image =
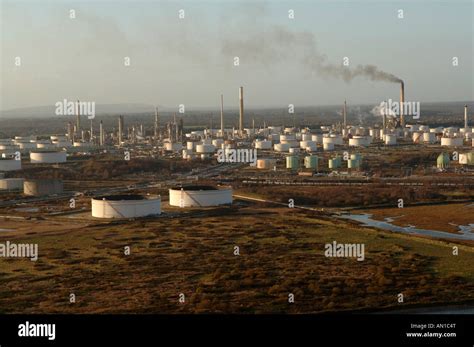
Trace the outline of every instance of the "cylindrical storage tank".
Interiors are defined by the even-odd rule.
[[[134,218],[143,217],[161,214],[161,200],[160,196],[127,195],[111,195],[107,196],[96,197],[91,199],[92,211],[92,217],[101,218]]]
[[[291,155],[286,157],[286,168],[288,169],[295,170],[299,169],[299,157],[297,156]]]
[[[318,170],[318,157],[316,156],[310,155],[312,156],[306,156],[304,160],[304,164],[306,169]]]
[[[274,169],[274,168],[276,165],[276,160],[274,159],[258,159],[257,162],[257,169],[268,169],[266,170]]]
[[[183,159],[188,159],[188,155],[189,156],[193,154],[192,150],[184,149],[182,151],[182,155]]]
[[[36,148],[36,144],[35,143],[27,142],[18,142],[17,144],[21,150],[34,149]]]
[[[63,142],[67,141],[67,136],[63,135],[51,135],[50,137],[51,141],[56,141]]]
[[[323,142],[323,135],[321,134],[316,134],[311,136],[311,140],[318,144],[322,144]]]
[[[200,186],[196,185],[194,186],[189,186],[177,187],[169,189],[169,203],[171,206],[186,207],[206,207],[230,204],[232,204],[232,188],[223,186],[214,187],[212,186]]]
[[[30,152],[30,162],[33,164],[43,164],[58,163],[62,163],[66,162],[66,152],[64,151],[34,151]]]
[[[450,159],[449,154],[445,153],[441,153],[437,158],[437,168],[442,169],[449,167],[450,161]]]
[[[329,151],[334,150],[335,146],[334,143],[325,143],[323,144],[323,148],[325,151]]]
[[[37,149],[48,149],[53,147],[54,146],[50,143],[37,143],[36,145]]]
[[[23,190],[24,179],[22,178],[2,178],[4,179],[0,179],[0,190]]]
[[[290,145],[285,143],[279,143],[274,145],[274,150],[278,152],[288,152],[290,148]]]
[[[446,146],[453,147],[462,146],[463,144],[463,138],[458,138],[452,137],[454,138],[448,137],[442,137],[441,140],[441,146]]]
[[[30,196],[42,196],[60,194],[63,192],[63,183],[61,180],[53,179],[37,179],[35,180],[25,180],[23,186],[24,194]]]
[[[188,141],[187,144],[186,149],[187,147],[187,150],[193,151],[195,149],[196,143],[197,142],[192,141]]]
[[[349,146],[360,147],[367,146],[368,144],[367,138],[362,136],[354,136],[354,137],[349,139]]]
[[[196,152],[199,154],[207,154],[212,153],[215,151],[215,147],[211,144],[199,144],[197,145],[196,146]]]
[[[311,141],[312,139],[312,138],[311,134],[307,133],[303,133],[305,134],[302,134],[301,139],[303,141]]]
[[[378,138],[379,136],[379,132],[375,129],[370,129],[369,132],[369,136],[371,136],[373,138]]]
[[[288,135],[281,135],[280,137],[280,141],[296,141],[296,137],[295,135],[291,135],[287,134]]]
[[[436,139],[436,137],[435,133],[430,132],[427,132],[423,133],[423,142],[426,143],[431,144],[435,143]]]
[[[341,165],[341,161],[340,157],[335,157],[337,158],[332,158],[328,160],[328,165],[329,169],[336,169],[340,167]]]
[[[397,143],[397,136],[394,134],[385,134],[385,145],[396,145]]]
[[[291,154],[299,153],[300,152],[300,148],[290,148],[289,151],[290,155]]]
[[[0,172],[5,171],[10,171],[21,170],[21,160],[16,160],[13,158],[0,158]]]
[[[347,162],[347,167],[351,169],[355,168],[359,168],[359,161],[355,159],[348,159]]]
[[[413,143],[419,143],[421,142],[423,137],[423,133],[418,131],[416,131],[412,133],[412,139]]]
[[[360,154],[356,153],[350,155],[350,159],[355,160],[357,161],[359,166],[361,165],[362,161],[362,156]]]
[[[72,146],[71,142],[67,141],[53,141],[53,146],[60,148],[70,147]]]
[[[316,147],[316,143],[315,141],[305,140],[304,141],[300,141],[300,148],[304,149],[308,147]]]
[[[165,145],[165,149],[166,151],[177,152],[182,150],[183,145],[180,143],[176,143],[166,142]]]
[[[260,140],[262,141],[256,141],[255,143],[255,147],[256,149],[269,150],[272,148],[272,141],[264,140]]]

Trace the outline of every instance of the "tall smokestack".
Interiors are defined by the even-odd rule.
[[[121,115],[119,116],[118,129],[118,142],[119,146],[121,146],[123,138],[123,127],[124,125],[123,120],[123,116]]]
[[[468,127],[468,107],[466,104],[464,107],[464,128],[467,129]]]
[[[104,146],[104,136],[103,123],[101,119],[99,127],[99,144],[100,146]]]
[[[346,100],[344,100],[343,117],[343,125],[344,129],[347,129],[347,113],[346,104]]]
[[[243,137],[243,130],[244,114],[244,110],[243,91],[243,87],[240,87],[239,90],[239,100],[240,104],[239,121],[239,132],[241,137]]]
[[[154,130],[154,137],[155,141],[158,141],[159,135],[159,122],[158,107],[155,107],[155,113]]]
[[[402,81],[400,81],[400,124],[403,129],[405,127],[404,110],[404,103],[405,99],[404,94],[404,82]]]
[[[79,135],[81,129],[80,114],[80,102],[81,101],[77,100],[76,106],[76,130]]]
[[[223,94],[221,94],[221,111],[220,109],[221,115],[221,135],[224,139],[224,122],[223,105]]]

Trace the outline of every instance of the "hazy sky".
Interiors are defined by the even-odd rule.
[[[247,107],[257,106],[318,105],[341,103],[346,98],[349,103],[379,103],[387,98],[399,98],[399,85],[383,81],[373,81],[363,75],[345,83],[338,73],[344,57],[349,57],[349,70],[368,63],[405,80],[407,101],[461,101],[474,99],[474,65],[473,56],[474,6],[472,1],[314,1],[133,1],[44,1],[1,0],[1,60],[0,109],[45,105],[52,105],[62,99],[94,101],[98,103],[147,103],[174,107],[182,103],[189,107],[219,107],[219,95],[223,93],[226,107],[238,107],[238,86],[244,86]],[[288,9],[295,10],[295,20],[288,19]],[[179,9],[185,9],[185,19],[178,19]],[[403,9],[405,19],[398,19],[398,9]],[[130,57],[131,66],[124,66],[124,57]],[[453,67],[452,58],[458,56],[459,66]],[[76,10],[76,19],[70,19],[70,9]],[[240,57],[240,66],[234,66],[234,56]],[[21,66],[15,66],[15,57],[21,57]],[[320,66],[330,66],[326,74]]]

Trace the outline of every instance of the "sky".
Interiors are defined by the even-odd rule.
[[[326,105],[339,104],[345,99],[351,104],[375,103],[399,97],[399,84],[362,73],[350,78],[347,72],[370,67],[371,71],[404,79],[407,101],[474,101],[474,4],[471,0],[431,1],[264,1],[122,1],[0,0],[1,36],[0,69],[0,110],[48,105],[64,100],[94,101],[98,104],[141,103],[171,107],[218,107],[222,92],[226,107],[238,107],[238,86],[244,86],[246,107],[274,107]],[[21,66],[15,66],[15,57],[21,57]],[[288,10],[294,10],[294,19],[289,18]],[[184,19],[178,17],[180,9],[184,10]],[[342,66],[344,57],[349,58],[347,66]],[[234,58],[239,56],[239,66],[234,65]],[[457,57],[458,65],[453,67],[453,57]],[[70,18],[70,9],[75,11],[75,18]],[[126,56],[130,58],[130,66],[125,65]],[[403,19],[398,18],[399,10],[403,10]]]

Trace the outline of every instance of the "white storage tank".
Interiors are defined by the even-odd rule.
[[[216,148],[211,144],[200,144],[196,145],[196,152],[199,154],[209,154],[214,152]]]
[[[349,146],[360,147],[367,146],[368,144],[368,140],[366,137],[362,136],[353,136],[353,137],[349,139]]]
[[[255,147],[256,149],[269,150],[272,148],[272,142],[267,140],[261,140],[260,142],[258,139],[255,143]]]
[[[21,165],[21,160],[17,160],[14,158],[0,158],[0,172],[5,171],[10,171],[21,170],[22,166]]]
[[[221,146],[224,142],[224,140],[222,139],[213,139],[212,141],[212,145],[216,147],[216,148]]]
[[[305,149],[308,147],[315,147],[317,146],[315,141],[309,140],[302,140],[304,141],[300,141],[300,148]]]
[[[33,164],[45,164],[58,163],[62,163],[66,162],[66,158],[67,156],[65,151],[33,151],[31,152],[30,153],[30,162]]]
[[[425,143],[432,144],[436,142],[436,134],[432,132],[427,132],[423,133],[423,142]]]
[[[330,151],[334,150],[335,147],[334,143],[328,142],[330,143],[324,143],[323,146],[323,150],[326,151]]]
[[[32,196],[42,196],[60,194],[63,192],[63,181],[56,179],[36,179],[34,180],[25,180],[23,186],[23,190],[25,195]]]
[[[463,144],[463,138],[451,137],[442,137],[441,140],[441,146],[456,147],[462,146]]]
[[[315,134],[311,136],[311,140],[318,144],[322,144],[323,142],[323,135],[321,134]]]
[[[261,169],[272,170],[276,165],[276,160],[274,159],[258,159],[257,162],[257,169]]]
[[[393,134],[386,134],[384,135],[385,141],[385,145],[396,145],[397,143],[397,135]]]
[[[183,146],[181,143],[176,143],[166,142],[165,145],[165,150],[167,151],[174,152],[178,152],[182,150]]]
[[[288,152],[290,148],[290,144],[284,143],[279,143],[274,145],[274,150],[278,152]]]
[[[184,207],[206,207],[230,204],[232,204],[232,188],[225,186],[216,186],[218,187],[203,185],[192,185],[188,186],[180,186],[169,189],[169,203],[171,206]]]
[[[0,190],[23,190],[24,179],[22,178],[2,178],[4,179],[0,179]]]
[[[91,199],[92,211],[92,217],[101,218],[134,218],[143,217],[161,214],[161,200],[160,196],[127,195],[111,195],[107,196],[96,197]]]

